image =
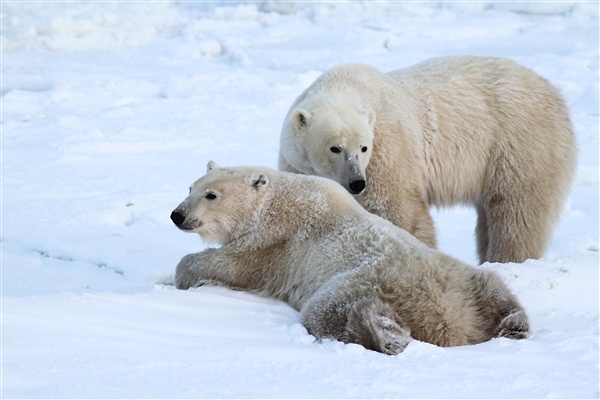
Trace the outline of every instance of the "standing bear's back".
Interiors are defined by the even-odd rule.
[[[526,68],[510,60],[498,58],[470,57],[445,57],[431,60],[408,68],[393,71],[387,74],[398,82],[398,89],[416,100],[421,106],[420,126],[413,128],[420,132],[424,155],[422,167],[425,173],[430,204],[437,206],[480,203],[491,178],[489,168],[509,166],[521,169],[521,179],[528,180],[527,175],[562,172],[564,184],[556,188],[558,192],[567,192],[575,164],[575,143],[567,108],[559,91],[545,79]],[[527,171],[531,163],[536,163],[541,171]],[[554,171],[557,164],[566,166],[563,170]]]

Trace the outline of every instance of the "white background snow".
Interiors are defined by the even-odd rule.
[[[599,398],[598,225],[599,81],[598,2],[495,3],[491,2],[144,2],[1,2],[2,37],[2,398]],[[441,55],[507,56],[542,74],[562,90],[570,108],[580,150],[576,179],[563,215],[544,258],[519,264],[483,265],[500,273],[527,309],[535,334],[525,342],[500,339],[469,347],[441,348],[414,340],[402,354],[392,357],[334,341],[316,342],[298,322],[298,314],[284,303],[211,286],[180,292],[170,285],[176,264],[183,255],[205,248],[199,237],[178,231],[168,218],[171,211],[187,194],[188,185],[204,173],[211,158],[223,165],[277,165],[280,126],[291,102],[320,74],[340,62],[365,62],[386,72]],[[474,214],[468,207],[434,212],[442,250],[475,265]]]

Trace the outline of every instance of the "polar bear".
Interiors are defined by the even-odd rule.
[[[529,323],[523,308],[499,277],[490,270],[474,268],[423,244],[407,232],[364,209],[342,186],[326,178],[281,172],[269,168],[251,167],[222,168],[210,161],[207,174],[192,184],[189,196],[172,212],[171,219],[182,231],[198,233],[205,241],[221,246],[185,256],[176,267],[175,282],[180,290],[208,284],[221,285],[283,300],[300,312],[301,321],[310,333],[319,339],[327,338],[360,344],[367,348],[388,354],[400,354],[412,338],[442,346],[456,346],[480,343],[495,337],[522,339],[529,336]]]
[[[415,66],[385,74],[365,65],[352,64],[337,66],[322,75],[296,99],[290,108],[282,127],[280,142],[279,169],[283,171],[324,176],[340,182],[369,211],[385,218],[432,247],[436,246],[435,230],[428,208],[465,204],[474,205],[478,215],[476,231],[479,262],[518,262],[542,256],[551,235],[553,225],[560,215],[576,167],[576,144],[567,108],[559,92],[548,81],[526,68],[506,59],[486,57],[446,57],[429,60]]]

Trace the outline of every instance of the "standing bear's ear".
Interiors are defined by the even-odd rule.
[[[307,126],[312,115],[310,112],[303,109],[298,109],[293,112],[293,113],[291,117],[292,123],[297,132],[301,131],[303,129]]]
[[[247,180],[251,185],[257,189],[268,184],[268,178],[264,175],[258,173],[254,173],[247,178]]]
[[[207,173],[213,170],[220,169],[221,167],[215,162],[211,160],[211,161],[208,162],[207,167]]]

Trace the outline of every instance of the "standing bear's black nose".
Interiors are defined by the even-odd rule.
[[[361,179],[362,180],[357,180],[350,182],[349,186],[351,194],[358,194],[362,192],[365,189],[366,185],[366,181]]]
[[[176,226],[181,226],[185,220],[185,216],[184,216],[176,211],[173,211],[170,217]]]

